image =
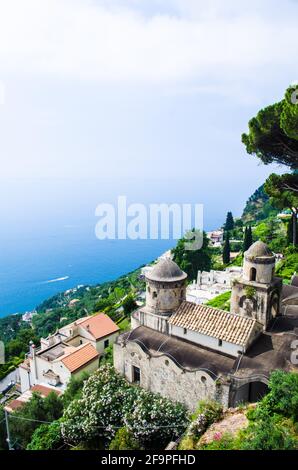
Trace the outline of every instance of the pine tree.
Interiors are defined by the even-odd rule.
[[[223,249],[223,263],[225,264],[229,264],[230,262],[230,241],[229,232],[226,233],[225,241]]]
[[[228,231],[233,230],[234,228],[234,221],[233,217],[232,212],[229,211],[227,214],[225,226],[225,230]]]

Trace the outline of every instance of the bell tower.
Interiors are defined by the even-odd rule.
[[[231,313],[233,313],[256,319],[262,324],[265,331],[271,320],[275,318],[280,312],[280,296],[282,287],[282,283],[281,279],[274,276],[275,264],[275,258],[273,254],[266,244],[260,241],[256,241],[244,254],[243,273],[241,278],[234,281],[232,289],[231,304]]]

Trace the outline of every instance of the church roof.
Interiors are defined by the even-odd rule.
[[[154,266],[152,270],[145,274],[146,278],[150,280],[157,281],[172,282],[179,281],[183,280],[187,278],[187,274],[181,270],[177,264],[169,258],[163,258]]]
[[[213,351],[200,346],[160,332],[144,326],[140,326],[131,331],[123,333],[117,340],[118,343],[136,343],[148,354],[152,357],[166,356],[177,364],[181,368],[188,370],[205,370],[210,372],[212,377],[215,378],[221,373],[227,374],[233,371],[235,363],[235,358],[230,357],[219,352]]]
[[[245,346],[249,340],[254,330],[260,324],[254,319],[230,313],[204,305],[198,305],[188,301],[184,301],[173,315],[169,319],[170,324],[198,332],[202,334],[220,339],[231,343]]]
[[[273,255],[272,251],[269,248],[266,244],[259,240],[258,240],[250,246],[250,248],[245,252],[245,256],[249,258],[264,257],[272,257]]]

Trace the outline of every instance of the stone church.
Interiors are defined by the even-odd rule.
[[[234,406],[242,402],[255,402],[267,392],[270,373],[277,369],[289,371],[298,369],[294,347],[298,339],[298,278],[294,277],[291,285],[282,285],[281,279],[275,277],[275,257],[266,244],[259,241],[252,245],[244,255],[243,273],[241,277],[233,282],[230,313],[225,311],[186,301],[186,291],[187,275],[170,259],[161,259],[152,270],[146,273],[146,304],[132,314],[131,330],[119,336],[114,346],[114,367],[130,382],[184,404],[193,411],[201,399],[213,399],[222,403],[224,407]]]

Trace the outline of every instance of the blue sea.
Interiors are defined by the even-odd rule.
[[[97,240],[93,233],[87,234],[78,233],[75,228],[65,228],[62,234],[47,237],[23,239],[21,246],[7,239],[0,257],[0,290],[1,294],[0,311],[0,316],[13,313],[28,311],[33,309],[44,300],[61,291],[80,285],[91,285],[114,279],[151,261],[173,246],[173,240]]]
[[[128,203],[135,202],[147,204],[152,203],[204,203],[204,230],[210,230],[220,226],[227,210],[237,208],[238,212],[243,206],[243,200],[234,198],[228,194],[224,198],[209,190],[208,180],[198,188],[197,182],[174,185],[170,179],[143,183],[142,179],[115,183],[104,178],[91,180],[62,180],[56,179],[48,179],[31,180],[2,180],[0,187],[0,215],[2,223],[0,227],[0,316],[32,310],[44,300],[58,293],[79,285],[93,285],[114,279],[155,259],[176,244],[176,240],[98,240],[95,235],[96,216],[95,211],[98,204],[103,202],[116,203],[118,195],[127,195]]]

